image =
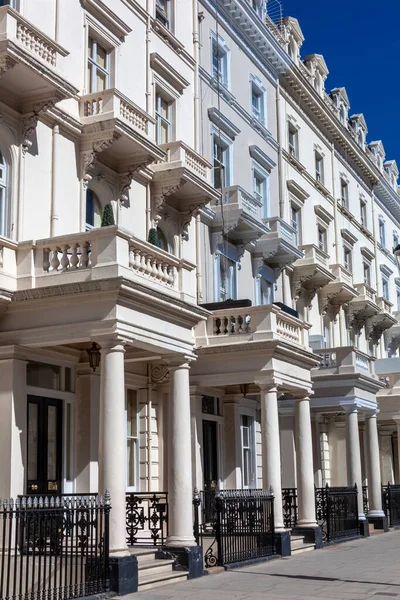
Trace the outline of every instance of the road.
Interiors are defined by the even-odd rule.
[[[322,599],[351,600],[385,600],[400,598],[400,531],[393,531],[389,533],[327,547],[322,550],[304,553],[288,558],[274,560],[247,567],[209,575],[198,579],[126,596],[123,600],[212,600],[296,600]]]

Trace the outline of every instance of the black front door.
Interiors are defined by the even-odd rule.
[[[217,422],[207,420],[203,420],[203,462],[204,484],[204,490],[215,490],[218,483],[218,452],[217,429]]]
[[[34,396],[28,396],[28,432],[27,455],[27,493],[36,495],[47,494],[61,494],[62,460],[62,401]]]

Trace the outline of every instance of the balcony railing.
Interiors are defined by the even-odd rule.
[[[144,241],[138,239],[116,226],[111,226],[74,234],[30,242],[19,242],[16,252],[18,267],[16,271],[19,290],[87,281],[91,279],[122,277],[134,280],[177,297],[184,297],[190,301],[194,301],[195,293],[195,265],[185,260],[176,257]],[[0,281],[3,271],[0,267]]]
[[[326,269],[328,267],[328,263],[329,255],[323,251],[313,244],[308,245],[303,245],[299,247],[304,253],[304,257],[305,258],[301,259],[303,264],[318,264]]]
[[[262,203],[239,186],[231,186],[222,190],[222,202],[226,205],[236,205],[246,213],[260,221],[262,217]]]
[[[57,63],[58,55],[63,56],[69,55],[67,51],[38,29],[20,14],[9,6],[2,6],[0,9],[0,41],[8,40],[14,43],[23,50],[33,55],[51,67],[56,67]]]
[[[206,180],[207,182],[211,184],[211,164],[205,159],[182,141],[176,141],[165,144],[161,144],[160,147],[167,155],[164,164],[171,168],[173,163],[179,163],[189,168],[195,174]]]
[[[369,300],[375,303],[376,303],[376,291],[368,285],[364,283],[357,283],[359,284],[354,284],[354,287],[359,294],[359,298],[356,300]]]
[[[268,226],[272,233],[276,233],[283,239],[284,239],[291,244],[297,246],[297,237],[295,229],[287,223],[282,219],[278,217],[273,217],[263,220]]]
[[[332,370],[336,373],[343,374],[357,372],[363,372],[374,376],[374,364],[375,358],[368,355],[351,346],[346,347],[330,348],[325,349],[315,350],[313,351],[321,357],[321,361],[318,370]]]
[[[333,274],[336,276],[337,280],[347,284],[347,285],[352,286],[353,286],[353,280],[352,273],[342,265],[340,264],[334,264],[336,265],[331,265],[331,269]]]
[[[80,118],[84,124],[90,124],[98,121],[119,118],[128,125],[142,134],[149,135],[149,125],[153,123],[153,119],[143,110],[115,89],[110,89],[105,91],[85,95],[80,98]]]
[[[308,346],[308,333],[309,325],[286,313],[274,305],[263,305],[243,308],[230,308],[213,311],[212,315],[206,321],[199,324],[195,331],[197,344],[200,346],[242,343],[246,341],[258,341],[279,340],[302,346]]]

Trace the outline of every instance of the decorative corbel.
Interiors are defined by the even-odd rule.
[[[154,194],[152,198],[152,218],[155,228],[156,228],[162,217],[163,212],[166,198],[171,195],[178,191],[181,186],[181,181],[180,181],[169,186],[163,187]]]
[[[201,204],[197,204],[189,206],[188,210],[181,212],[180,223],[181,235],[184,240],[188,240],[188,228],[191,222],[192,218],[197,216],[198,212],[207,204],[202,202]]]
[[[152,366],[151,371],[151,381],[153,384],[157,384],[162,383],[168,379],[169,377],[169,368],[167,364],[157,364]]]
[[[42,101],[38,102],[33,105],[33,113],[29,116],[23,118],[22,123],[22,151],[24,156],[29,149],[32,145],[32,140],[34,136],[40,114],[47,112],[53,108],[58,99],[47,99]]]
[[[113,134],[114,135],[110,138],[94,142],[91,149],[85,150],[81,152],[81,178],[85,189],[92,178],[88,171],[94,163],[96,159],[98,154],[110,147],[115,140],[118,139],[119,135]]]
[[[0,58],[0,78],[5,75],[8,71],[15,67],[17,63],[18,62],[8,56],[4,56]]]
[[[119,187],[118,198],[121,205],[129,207],[129,195],[131,184],[135,174],[136,173],[148,165],[148,162],[144,162],[139,164],[133,165],[128,168],[127,172],[119,175]]]

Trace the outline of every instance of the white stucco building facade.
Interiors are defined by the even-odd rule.
[[[400,220],[396,162],[386,159],[383,143],[368,141],[365,116],[352,113],[345,87],[324,91],[328,68],[321,54],[300,57],[303,34],[295,18],[272,23],[262,3],[244,0],[73,0],[69,2],[14,0],[0,5],[0,495],[91,493],[110,488],[113,503],[111,551],[126,554],[125,492],[169,492],[169,547],[193,547],[192,490],[274,488],[276,531],[284,530],[281,488],[297,488],[299,529],[316,529],[314,486],[359,486],[359,519],[383,520],[380,482],[399,478],[396,396],[400,283],[393,248],[399,244]],[[94,371],[90,368],[87,349],[100,351],[100,366]],[[363,514],[362,485],[369,487],[369,515]],[[102,217],[111,213],[113,225],[101,227]]]

